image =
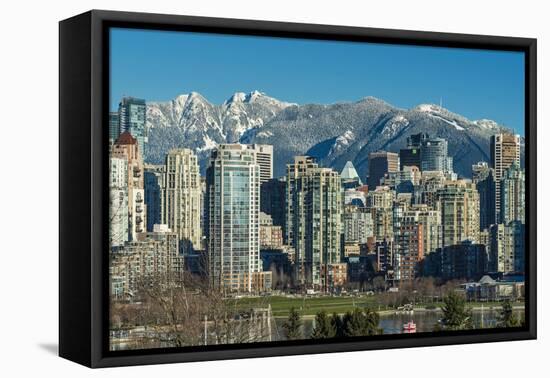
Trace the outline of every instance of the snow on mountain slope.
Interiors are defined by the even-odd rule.
[[[170,148],[185,147],[194,149],[198,152],[203,168],[210,151],[218,144],[238,142],[252,130],[260,129],[265,123],[285,108],[294,105],[289,103],[279,101],[260,92],[255,91],[247,94],[238,91],[221,105],[215,105],[211,103],[198,93],[194,92],[180,95],[170,101],[164,102],[151,102],[147,103],[146,125],[149,136],[149,142],[146,146],[145,154],[147,162],[162,163],[165,155]]]
[[[432,115],[432,117],[439,119],[448,124],[454,127],[458,130],[463,131],[465,130],[464,127],[459,126],[455,120],[449,120],[437,115]]]
[[[298,105],[278,100],[258,91],[248,93],[236,92],[220,105],[213,104],[197,93],[183,94],[168,102],[147,103],[147,127],[149,134],[149,142],[146,146],[145,157],[148,162],[161,163],[170,148],[183,147],[193,148],[197,152],[203,171],[206,166],[210,152],[218,143],[260,143],[273,144],[275,153],[274,170],[276,177],[284,174],[286,164],[292,161],[293,156],[307,153],[315,156],[322,165],[341,170],[347,161],[352,161],[362,178],[368,173],[368,153],[380,149],[397,152],[406,145],[406,138],[413,133],[425,132],[434,137],[441,137],[449,140],[449,153],[454,159],[455,169],[461,176],[469,176],[472,163],[489,159],[489,137],[495,133],[507,129],[490,120],[470,121],[465,117],[433,104],[423,104],[411,109],[399,109],[375,97],[367,97],[355,102],[322,105],[314,104]]]
[[[482,119],[480,120],[476,120],[472,122],[474,124],[482,128],[490,130],[498,130],[499,127],[497,123],[494,121],[492,120]]]
[[[398,115],[394,117],[393,117],[387,122],[382,130],[382,135],[387,138],[390,138],[396,135],[401,129],[406,127],[409,125],[409,121],[402,115]]]

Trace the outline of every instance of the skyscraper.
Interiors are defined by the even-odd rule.
[[[399,153],[400,171],[406,166],[415,166],[420,169],[421,167],[421,148],[422,144],[425,140],[429,139],[429,135],[424,133],[417,134],[411,135],[407,138],[407,146],[405,149],[401,149]]]
[[[380,185],[380,181],[386,173],[394,173],[399,171],[399,158],[398,154],[390,152],[382,151],[375,152],[371,152],[368,157],[369,173],[368,182],[369,190],[374,190]]]
[[[487,162],[480,162],[472,166],[472,180],[479,194],[480,206],[480,230],[488,229],[491,225],[496,223],[495,216],[495,187],[494,170],[488,166]]]
[[[133,137],[137,139],[139,150],[142,156],[144,156],[144,145],[146,141],[146,129],[145,125],[146,121],[146,104],[145,100],[132,97],[123,97],[119,105],[118,113],[120,129],[119,130],[120,133],[129,132]]]
[[[448,141],[442,138],[430,138],[422,141],[421,150],[421,165],[420,169],[423,171],[431,171],[452,172],[453,168],[452,157],[448,157]]]
[[[479,280],[484,274],[488,272],[488,256],[486,246],[482,244],[476,244],[466,240],[457,245],[447,246],[442,249],[441,273],[444,279],[458,279]]]
[[[525,254],[525,225],[518,221],[513,221],[506,225],[502,224],[493,225],[489,230],[489,240],[490,244],[489,253],[489,270],[493,272],[507,273],[516,272],[524,272]]]
[[[491,166],[494,170],[495,188],[495,220],[501,220],[500,209],[501,202],[500,198],[501,192],[500,187],[502,179],[506,170],[515,162],[520,167],[520,136],[506,133],[501,133],[492,136],[490,141],[491,149]]]
[[[526,237],[525,230],[525,224],[520,221],[511,221],[508,225],[509,231],[509,235],[513,238],[514,252],[514,271],[518,273],[525,273],[525,241]]]
[[[128,217],[128,164],[125,156],[119,157],[110,157],[110,178],[109,187],[110,191],[109,204],[110,247],[119,247],[128,241],[129,236]]]
[[[129,132],[123,132],[118,138],[112,147],[111,152],[111,158],[122,158],[126,160],[127,164],[128,211],[129,240],[133,241],[137,239],[137,234],[145,231],[146,219],[146,207],[144,203],[144,182],[143,178],[144,174],[143,160],[136,140]]]
[[[520,221],[521,223],[525,223],[525,172],[514,162],[504,173],[503,177],[500,183],[500,202],[500,222],[506,224],[512,221]]]
[[[384,273],[387,282],[390,277],[395,280],[394,270],[394,266],[396,265],[395,251],[397,248],[394,244],[393,239],[384,239],[376,242],[374,247],[376,255],[376,268],[378,272]]]
[[[395,196],[395,192],[388,187],[383,186],[369,192],[367,196],[367,209],[371,214],[374,228],[373,232],[376,241],[381,241],[385,239],[392,239],[394,231],[393,228],[394,224],[393,215],[393,203]]]
[[[437,197],[442,219],[442,247],[458,244],[465,240],[470,240],[476,244],[479,239],[479,196],[474,184],[468,181],[462,180],[457,181],[449,181],[441,188],[437,190]]]
[[[423,248],[424,246],[423,255],[424,257],[442,247],[442,233],[441,214],[439,210],[432,210],[426,205],[415,205],[405,214],[417,216],[419,222],[423,227]]]
[[[297,190],[301,190],[302,179],[308,170],[318,168],[318,165],[313,157],[305,156],[294,157],[294,163],[287,165],[286,183],[285,190],[285,216],[286,220],[285,243],[293,246],[295,235],[294,223],[299,221],[300,214],[298,205],[302,204],[303,200],[295,194]]]
[[[367,243],[367,238],[373,236],[373,221],[370,213],[363,209],[353,205],[346,205],[344,208],[344,239],[346,243],[358,243],[363,244]]]
[[[394,267],[397,274],[396,277],[400,282],[413,281],[417,276],[419,269],[419,264],[423,258],[424,246],[424,231],[423,226],[419,219],[418,214],[414,212],[406,212],[400,221],[400,225],[396,233],[395,238],[396,253],[395,260],[397,266]]]
[[[251,149],[254,150],[257,164],[260,166],[260,183],[265,183],[273,178],[273,145],[257,144],[251,144],[246,146]]]
[[[439,171],[425,171],[421,173],[420,185],[417,187],[415,187],[414,198],[414,204],[426,204],[430,208],[434,210],[438,209],[439,205],[436,198],[437,190],[443,187],[446,181],[447,181],[443,172]]]
[[[162,191],[164,187],[165,167],[164,165],[146,165],[144,167],[144,190],[145,202],[147,209],[147,220],[146,227],[148,232],[153,232],[154,224],[162,224],[162,198],[163,196]]]
[[[119,112],[109,112],[109,138],[112,144],[113,143],[114,143],[120,134],[119,116]]]
[[[401,225],[401,222],[407,212],[408,212],[411,205],[410,196],[404,194],[400,194],[394,198],[392,209],[392,213],[393,233],[394,235],[398,233]]]
[[[427,133],[420,133],[416,134],[413,134],[408,137],[407,138],[407,146],[418,147],[420,147],[424,141],[425,141],[431,138],[430,137]]]
[[[505,225],[501,224],[494,224],[489,229],[489,258],[488,269],[492,272],[505,272],[507,267],[508,271],[511,265],[509,261],[506,265],[504,260],[510,260],[511,246],[506,237],[508,235],[505,231]]]
[[[265,213],[271,215],[273,222],[273,224],[282,228],[284,234],[286,229],[285,212],[285,194],[286,182],[281,179],[272,179],[261,184],[260,191],[260,210]]]
[[[331,281],[327,274],[332,271],[331,264],[339,264],[341,255],[342,209],[343,200],[340,175],[331,169],[318,167],[313,158],[305,156],[297,156],[292,164],[287,164],[287,239],[289,244],[295,248],[298,281],[303,285],[323,290],[328,290]]]
[[[162,217],[163,221],[173,232],[177,233],[180,239],[180,246],[185,252],[189,252],[202,249],[201,210],[201,187],[198,162],[197,157],[191,149],[173,149],[166,155],[164,186],[162,204]]]
[[[209,166],[207,170],[207,191],[206,195],[207,221],[207,234],[210,269],[210,277],[214,286],[231,291],[244,291],[249,292],[254,290],[255,275],[261,271],[260,258],[259,225],[260,167],[256,160],[255,151],[239,144],[222,144],[212,151]]]

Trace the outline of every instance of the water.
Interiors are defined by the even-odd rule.
[[[396,334],[403,333],[402,328],[405,323],[413,320],[416,325],[417,333],[433,331],[434,327],[442,316],[442,312],[433,310],[431,311],[417,311],[413,314],[395,313],[380,316],[379,327],[383,329],[383,334]],[[472,313],[472,319],[475,328],[488,328],[495,327],[498,321],[500,314],[500,310],[496,309],[489,309],[482,312],[478,310]],[[111,350],[142,349],[164,347],[171,347],[170,343],[146,341],[140,345],[136,344],[136,339],[125,342],[116,343],[111,345]],[[284,328],[282,326],[286,320],[285,318],[275,318],[271,324],[272,330],[271,341],[281,341],[286,340]],[[315,326],[315,320],[311,316],[303,320],[303,330],[305,338],[310,338]],[[524,318],[524,310],[514,310],[517,317]]]
[[[404,313],[384,315],[380,316],[379,327],[383,329],[383,334],[396,334],[403,333],[402,328],[405,323],[413,320],[416,325],[417,333],[424,332],[431,332],[442,316],[442,311],[428,311],[418,312],[418,311],[413,314],[406,314]],[[483,313],[480,311],[473,311],[472,317],[474,328],[490,328],[496,326],[500,315],[500,310],[484,310]],[[273,341],[286,339],[282,326],[286,320],[282,318],[276,318],[276,328],[273,335]],[[303,319],[303,329],[305,337],[309,338],[315,325],[315,320],[312,318]],[[517,316],[523,317],[524,312],[514,310]]]
[[[391,334],[402,333],[403,324],[411,320],[416,323],[417,332],[431,332],[434,328],[442,316],[442,312],[438,311],[425,311],[427,312],[417,313],[413,315],[401,314],[394,314],[387,316],[382,316],[380,319],[380,327],[384,330],[384,334]],[[488,328],[496,326],[500,312],[495,310],[483,311],[483,318],[481,311],[472,312],[472,317],[474,328]]]

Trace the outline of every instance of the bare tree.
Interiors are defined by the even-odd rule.
[[[206,279],[185,272],[176,276],[152,275],[141,277],[138,284],[138,300],[134,303],[123,303],[111,302],[111,329],[135,329],[139,326],[143,337],[135,336],[133,339],[137,345],[158,345],[179,347],[183,346],[209,344],[244,343],[268,340],[271,333],[271,313],[265,301],[255,302],[256,309],[231,298],[221,291],[209,286]]]
[[[176,279],[160,275],[151,275],[140,279],[139,290],[143,299],[143,304],[148,311],[147,317],[145,322],[151,329],[156,338],[177,347],[188,345],[195,345],[200,343],[200,328],[201,320],[199,316],[201,308],[200,298],[194,294],[194,290],[190,283],[190,277],[183,276]]]

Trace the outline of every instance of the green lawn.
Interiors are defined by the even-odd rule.
[[[316,315],[319,311],[324,310],[330,314],[334,312],[341,314],[356,308],[370,308],[374,310],[386,310],[386,306],[378,304],[378,299],[376,295],[374,296],[348,297],[333,297],[329,296],[315,297],[299,297],[295,298],[280,296],[257,297],[249,298],[231,299],[237,307],[242,309],[259,308],[264,308],[271,304],[272,312],[274,316],[283,317],[288,315],[290,308],[294,307],[302,315],[309,316]],[[489,310],[490,308],[497,309],[501,307],[502,303],[498,302],[483,302],[484,309]],[[415,304],[415,308],[420,308],[434,306],[439,308],[444,304],[441,302],[433,303],[419,303]],[[482,302],[467,302],[467,307],[481,307]],[[523,302],[513,303],[514,306],[522,306]]]
[[[477,302],[469,301],[471,302],[466,302],[466,306],[472,308],[480,308],[483,306],[484,309],[488,310],[492,308],[495,309],[501,309],[503,302],[491,301],[493,302]],[[432,306],[441,307],[445,304],[441,301],[436,302],[417,303],[413,306],[416,308],[424,308]],[[513,302],[512,305],[515,306],[523,306],[525,302]]]
[[[237,307],[245,309],[256,307],[267,307],[268,304],[271,304],[272,312],[274,316],[286,316],[289,312],[290,308],[294,307],[299,311],[301,315],[314,315],[319,311],[324,310],[329,313],[343,313],[357,307],[362,308],[369,307],[373,309],[379,309],[374,296],[354,297],[319,297],[291,298],[279,296],[269,296],[271,297],[253,298],[242,298],[236,300]]]

